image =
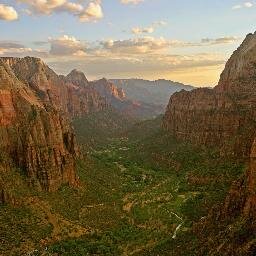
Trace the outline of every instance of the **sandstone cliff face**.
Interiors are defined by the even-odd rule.
[[[174,94],[171,98],[165,114],[163,127],[178,138],[184,140],[188,140],[194,143],[207,146],[220,147],[222,153],[227,153],[234,154],[240,157],[249,157],[251,146],[254,138],[256,114],[255,108],[256,104],[256,78],[255,80],[256,70],[254,63],[256,60],[256,35],[248,35],[244,42],[228,61],[226,67],[221,76],[219,84],[213,89],[197,89],[190,92],[183,91],[179,93]]]
[[[62,184],[67,183],[74,185],[78,184],[75,172],[75,167],[76,147],[74,134],[69,124],[54,107],[53,105],[47,104],[35,94],[33,88],[27,84],[23,78],[30,79],[26,74],[22,73],[22,77],[16,76],[16,70],[11,68],[18,63],[14,59],[0,59],[0,148],[1,156],[5,155],[13,161],[17,167],[19,167],[28,178],[30,183],[41,190],[53,191],[59,188]],[[2,189],[2,196],[8,193]],[[48,86],[39,82],[39,86]]]

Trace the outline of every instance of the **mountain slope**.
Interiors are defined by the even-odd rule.
[[[132,100],[127,97],[125,91],[121,88],[117,88],[116,84],[104,78],[90,83],[91,87],[95,89],[100,95],[106,99],[109,105],[113,107],[117,111],[125,115],[125,116],[129,116],[133,118],[142,119],[149,119],[153,118],[162,113],[162,107],[152,103],[147,103],[140,101],[136,101]]]

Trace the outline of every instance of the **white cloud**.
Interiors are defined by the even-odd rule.
[[[242,5],[236,5],[231,8],[234,10],[241,9],[242,7]]]
[[[251,8],[255,5],[251,2],[246,2],[242,4],[235,5],[231,8],[234,10],[236,10],[244,8]]]
[[[124,75],[136,77],[141,75],[150,77],[153,73],[157,76],[161,76],[161,74],[170,74],[170,72],[184,72],[185,75],[190,69],[214,68],[217,66],[223,65],[227,57],[226,55],[208,52],[195,54],[186,54],[184,53],[174,54],[169,51],[176,47],[198,47],[206,45],[213,45],[219,43],[230,43],[236,37],[223,37],[212,39],[206,38],[197,43],[191,42],[185,42],[177,40],[170,40],[162,38],[146,37],[123,40],[109,40],[103,41],[99,44],[95,42],[91,44],[86,43],[72,36],[64,35],[57,38],[49,38],[48,42],[36,42],[37,47],[42,47],[42,49],[32,49],[23,45],[18,42],[6,41],[0,41],[0,56],[18,56],[22,57],[27,55],[44,58],[55,70],[62,73],[66,73],[75,67],[86,71],[90,76],[99,77],[105,76],[110,77],[118,77]],[[46,49],[50,46],[50,50]]]
[[[81,22],[96,21],[103,18],[103,13],[100,1],[96,1],[94,2],[90,2],[88,6],[79,14],[79,18]]]
[[[124,4],[134,4],[135,5],[140,3],[144,1],[145,0],[121,0],[121,3]]]
[[[9,21],[17,20],[18,19],[18,15],[16,11],[13,7],[2,4],[0,4],[0,20],[4,20]]]
[[[248,8],[249,8],[253,7],[253,3],[249,2],[245,2],[247,3],[244,3],[244,6]]]

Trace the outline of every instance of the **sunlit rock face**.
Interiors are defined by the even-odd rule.
[[[29,58],[22,59],[8,58],[0,58],[0,149],[1,155],[5,155],[11,159],[15,164],[27,176],[29,181],[32,185],[40,190],[55,191],[63,184],[77,185],[77,181],[75,169],[76,146],[74,133],[65,117],[49,102],[48,103],[39,97],[35,88],[37,80],[38,84],[37,87],[43,90],[51,88],[46,82],[46,74],[33,74],[28,66],[33,67],[33,60],[35,65],[41,65],[45,67],[41,60]],[[6,191],[1,191],[2,202],[7,196]],[[34,80],[33,84],[29,84],[29,79]],[[21,71],[23,65],[24,70]],[[26,71],[30,72],[27,75]]]

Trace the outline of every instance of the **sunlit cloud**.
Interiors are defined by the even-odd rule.
[[[50,51],[48,52],[52,55],[65,56],[75,55],[76,56],[84,56],[85,54],[86,45],[82,42],[78,40],[74,37],[66,35],[65,35],[55,39],[49,38],[50,47]]]
[[[90,2],[88,6],[79,14],[79,19],[81,22],[94,21],[95,21],[99,20],[103,18],[103,13],[102,8],[99,0],[95,2]]]
[[[17,0],[25,5],[29,8],[27,8],[22,11],[28,15],[49,15],[60,12],[65,12],[79,18],[79,21],[84,22],[89,22],[93,21],[94,22],[103,18],[103,12],[100,0],[90,0],[88,4],[84,5],[77,3],[71,2],[67,0]]]
[[[11,21],[17,20],[18,18],[18,14],[15,9],[11,6],[6,5],[2,4],[0,4],[0,20]]]

